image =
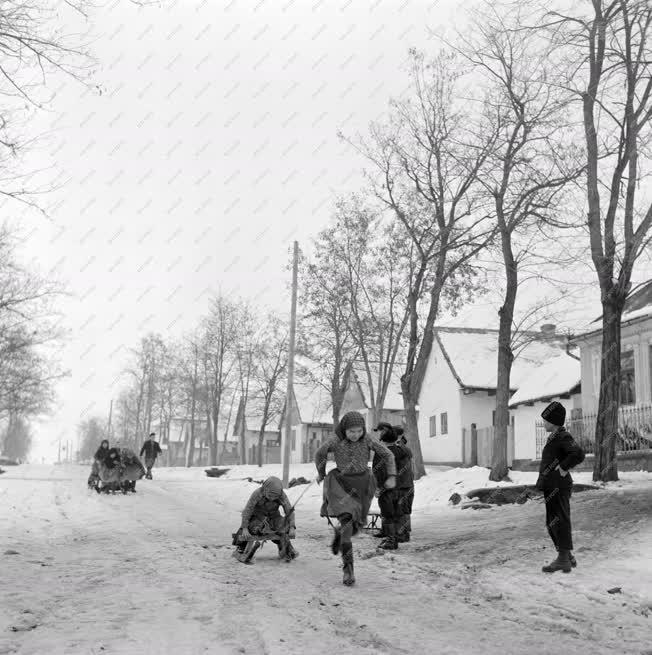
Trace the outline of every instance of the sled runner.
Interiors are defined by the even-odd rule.
[[[290,542],[294,537],[288,536],[288,530],[281,530],[277,531],[266,529],[259,533],[250,535],[252,536],[246,540],[241,537],[241,528],[236,533],[232,533],[233,541],[233,546],[241,546],[246,542],[246,545],[242,551],[238,547],[233,553],[233,557],[239,561],[246,564],[253,564],[253,559],[256,552],[260,548],[268,541],[278,542],[279,558],[287,562],[289,562],[298,557],[298,553],[295,551]]]

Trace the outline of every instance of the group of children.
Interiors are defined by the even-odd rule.
[[[140,456],[146,453],[146,470],[136,453],[129,449],[117,446],[111,447],[108,440],[103,440],[95,453],[91,473],[88,479],[89,488],[94,489],[99,493],[107,493],[121,491],[125,494],[129,492],[136,493],[136,481],[144,476],[152,480],[151,471],[157,456],[161,451],[159,444],[154,440],[155,433],[151,433],[141,449]]]
[[[374,431],[379,433],[378,441],[367,434],[364,417],[359,412],[349,412],[343,416],[335,429],[335,436],[322,445],[315,454],[318,484],[323,482],[323,500],[320,515],[326,518],[334,530],[331,548],[334,555],[342,554],[343,584],[349,586],[355,583],[352,537],[367,524],[367,517],[373,497],[377,495],[382,521],[380,549],[396,550],[400,543],[410,541],[412,503],[414,498],[413,457],[400,427],[380,422]],[[572,552],[570,505],[572,482],[569,470],[583,461],[584,453],[565,428],[565,409],[559,402],[553,402],[541,413],[549,436],[542,454],[537,488],[543,491],[546,505],[546,526],[558,554],[557,558],[541,570],[548,573],[559,571],[570,572],[577,564]],[[233,536],[236,558],[249,563],[253,554],[251,544],[270,539],[278,545],[279,556],[291,562],[298,555],[289,542],[295,535],[294,511],[279,479],[274,477],[267,479],[251,496],[243,512],[240,529]],[[329,453],[333,454],[336,466],[326,474],[326,465]],[[367,465],[373,452],[372,469]],[[337,525],[333,525],[331,518],[337,519]],[[283,506],[285,518],[279,513]]]

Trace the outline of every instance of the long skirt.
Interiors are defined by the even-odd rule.
[[[342,474],[338,469],[334,469],[329,472],[324,481],[323,494],[323,501],[320,516],[339,517],[346,514],[350,515],[355,529],[362,527],[367,524],[367,517],[375,490],[375,481],[369,469],[359,474]]]

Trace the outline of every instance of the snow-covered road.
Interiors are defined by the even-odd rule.
[[[234,467],[226,478],[206,478],[202,470],[155,469],[154,481],[140,481],[137,495],[98,496],[85,490],[88,468],[20,466],[0,475],[0,653],[40,654],[239,653],[360,653],[551,654],[565,649],[578,654],[652,653],[652,476],[635,473],[618,485],[573,496],[578,567],[572,574],[543,575],[539,567],[552,557],[543,522],[543,507],[536,503],[475,511],[446,505],[449,492],[485,485],[483,470],[432,471],[417,487],[412,541],[393,554],[377,555],[374,539],[366,534],[355,541],[357,586],[343,587],[338,559],[328,552],[329,531],[318,513],[321,489],[314,484],[297,507],[299,559],[290,564],[279,561],[272,546],[259,551],[254,566],[244,566],[231,558],[231,533],[237,527],[244,502],[256,485],[240,479],[278,474],[278,467]],[[311,475],[310,467],[297,467],[293,475]],[[298,486],[288,492],[293,500],[306,488]],[[622,587],[622,594],[607,594],[611,587]]]

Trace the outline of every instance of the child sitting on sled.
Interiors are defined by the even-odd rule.
[[[261,487],[253,492],[242,513],[241,527],[234,536],[233,544],[237,546],[234,555],[242,562],[246,556],[249,562],[254,552],[246,552],[248,543],[258,537],[262,540],[268,539],[277,544],[280,558],[290,561],[298,556],[290,542],[295,536],[295,528],[294,513],[290,502],[284,491],[281,480],[276,477],[269,477],[263,483]],[[279,509],[282,505],[285,516],[281,516]]]

